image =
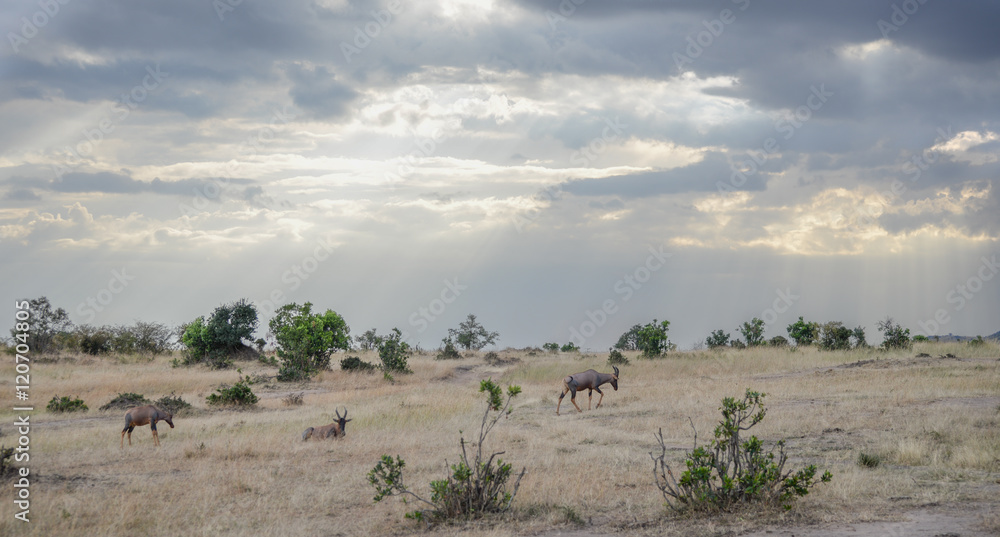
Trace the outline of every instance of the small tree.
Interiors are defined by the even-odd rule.
[[[338,350],[346,350],[350,347],[349,327],[340,315],[329,309],[323,314],[315,314],[311,312],[312,304],[308,302],[300,306],[294,303],[282,306],[268,324],[277,344],[277,354],[281,362],[277,378],[281,381],[294,381],[307,379],[320,370],[329,368],[331,354]]]
[[[576,346],[573,342],[568,342],[560,348],[561,352],[569,353],[572,352],[579,352],[580,348]]]
[[[881,347],[886,350],[895,349],[909,349],[912,345],[909,334],[910,334],[910,329],[904,329],[890,317],[885,317],[887,318],[877,323],[878,330],[883,333],[884,339]]]
[[[19,334],[27,333],[25,342],[33,353],[43,354],[58,351],[56,341],[57,337],[70,331],[73,326],[65,309],[61,308],[53,309],[48,297],[43,296],[36,299],[28,300],[30,316],[27,322],[31,329],[21,330],[17,327],[25,323],[18,322],[10,332],[13,338],[17,339]]]
[[[639,350],[639,345],[640,333],[643,328],[642,324],[637,324],[621,335],[619,339],[614,346],[616,349],[628,351],[632,351]]]
[[[726,333],[720,329],[712,332],[710,336],[706,338],[706,345],[710,348],[715,348],[728,346],[730,341],[730,334]]]
[[[621,351],[612,347],[609,350],[609,357],[607,363],[610,365],[628,365],[629,361],[627,357],[623,355]]]
[[[494,344],[496,340],[499,336],[499,332],[489,332],[478,322],[475,315],[469,314],[466,321],[460,323],[459,329],[448,329],[448,335],[460,346],[466,350],[480,350],[486,346]]]
[[[467,518],[478,518],[488,515],[499,515],[508,511],[518,491],[520,481],[526,472],[523,468],[511,487],[512,465],[499,458],[504,452],[495,452],[486,457],[483,450],[486,438],[501,418],[512,413],[511,400],[521,392],[520,386],[508,386],[506,402],[501,387],[490,379],[481,381],[480,393],[487,392],[487,406],[482,419],[478,442],[473,444],[465,441],[464,436],[459,437],[461,452],[459,462],[450,466],[450,474],[444,479],[431,481],[431,498],[427,500],[407,488],[403,481],[402,470],[405,466],[405,461],[397,455],[395,461],[390,455],[383,455],[380,461],[368,474],[369,483],[377,490],[373,500],[377,503],[387,497],[399,495],[412,497],[428,508],[407,513],[405,517],[417,520],[438,521]],[[474,458],[470,459],[469,452],[470,447],[475,449]],[[491,419],[491,411],[496,413]]]
[[[720,409],[723,418],[714,430],[714,439],[706,446],[698,446],[696,430],[693,450],[685,455],[685,467],[678,480],[666,460],[667,449],[661,430],[655,436],[661,448],[659,456],[649,452],[654,464],[655,482],[670,509],[678,510],[730,510],[749,503],[779,504],[788,509],[796,498],[806,495],[815,483],[817,468],[812,464],[795,472],[783,470],[787,460],[783,440],[776,444],[777,451],[765,451],[763,442],[754,435],[745,440],[741,438],[741,433],[750,429],[764,419],[766,411],[763,401],[765,394],[747,389],[743,399],[725,398]],[[827,483],[833,477],[826,471],[819,480]]]
[[[461,359],[462,356],[455,347],[454,343],[451,336],[442,339],[442,346],[435,358],[439,360],[450,359]]]
[[[381,337],[376,334],[376,329],[373,328],[366,331],[361,335],[354,337],[360,351],[369,351],[377,349]]]
[[[383,371],[388,375],[392,373],[412,373],[408,366],[407,361],[411,351],[409,344],[402,340],[402,332],[397,328],[393,328],[390,335],[381,337],[378,348]]]
[[[865,330],[862,326],[858,326],[852,330],[851,334],[854,340],[853,344],[854,348],[865,348],[869,347],[866,338]]]
[[[819,324],[815,322],[805,322],[801,315],[796,322],[788,325],[787,330],[790,338],[795,341],[797,346],[806,346],[810,345],[818,338],[819,332]]]
[[[852,330],[845,328],[841,322],[832,321],[825,324],[821,327],[821,334],[819,342],[819,347],[823,350],[847,350],[851,348],[851,342]]]
[[[670,321],[665,321],[659,322],[655,319],[641,328],[638,333],[637,348],[642,352],[642,356],[649,358],[660,356],[677,347],[668,340],[667,333],[669,329]]]
[[[550,353],[555,353],[559,352],[560,347],[558,343],[552,342],[548,342],[543,344],[542,348]]]
[[[754,317],[751,321],[743,323],[737,330],[743,335],[748,347],[752,347],[762,345],[764,342],[764,321],[756,317]]]
[[[788,340],[784,337],[779,335],[775,336],[768,341],[768,344],[773,347],[787,347],[789,344]]]
[[[218,369],[231,367],[233,357],[241,352],[252,351],[243,341],[253,341],[253,334],[258,325],[257,311],[254,305],[245,299],[229,304],[223,304],[216,308],[208,319],[200,317],[181,327],[181,342],[186,348],[184,364],[188,365],[196,363],[206,362],[210,367]]]

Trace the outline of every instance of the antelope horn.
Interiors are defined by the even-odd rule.
[[[346,407],[345,405],[345,409],[343,417],[344,418],[346,419],[347,417],[348,412]]]
[[[615,374],[616,377],[619,376],[619,370],[616,365],[615,367],[613,364],[612,368],[613,367]]]
[[[338,419],[343,419],[343,418],[340,414],[338,409],[335,408],[335,412]],[[345,408],[345,413],[346,415],[346,406]],[[347,416],[343,416],[345,417]]]

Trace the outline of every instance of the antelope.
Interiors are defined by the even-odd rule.
[[[125,415],[125,427],[122,431],[120,448],[124,448],[124,440],[127,432],[130,447],[132,430],[137,426],[143,426],[149,424],[151,427],[154,440],[156,446],[160,445],[156,426],[156,422],[162,420],[167,422],[171,428],[175,428],[172,422],[172,414],[164,411],[152,405],[147,405],[133,408],[127,411]]]
[[[557,415],[559,415],[559,410],[562,401],[566,393],[571,393],[571,401],[578,411],[582,413],[582,409],[576,404],[575,399],[577,392],[584,389],[588,389],[588,411],[591,408],[592,394],[595,389],[601,396],[596,408],[600,408],[604,393],[601,391],[600,386],[610,382],[616,392],[618,388],[619,369],[615,366],[612,366],[614,370],[613,374],[600,373],[592,369],[566,377],[563,381],[563,390],[557,405]]]
[[[338,420],[325,426],[317,427],[308,427],[302,434],[302,440],[306,442],[309,438],[324,439],[331,437],[344,436],[346,433],[346,423],[353,420],[347,419],[347,410],[345,406],[345,411],[342,417],[337,409],[334,409]]]

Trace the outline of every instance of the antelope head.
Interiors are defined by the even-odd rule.
[[[173,413],[167,413],[167,416],[163,419],[171,426],[169,427],[174,428],[174,424],[172,422]]]
[[[346,435],[346,423],[353,420],[351,419],[347,419],[347,410],[345,405],[345,409],[343,417],[340,415],[339,410],[335,409],[336,414],[338,419],[338,423],[341,435]]]
[[[618,386],[619,370],[616,366],[612,366],[614,370],[614,373],[610,383],[616,392],[618,390]]]

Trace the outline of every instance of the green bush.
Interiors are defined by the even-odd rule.
[[[146,398],[143,394],[139,394],[127,392],[128,393],[119,393],[115,398],[98,408],[103,411],[116,409],[119,410],[128,410],[135,407],[151,404],[151,401]]]
[[[329,309],[323,314],[315,314],[311,312],[312,304],[307,302],[301,306],[294,303],[281,306],[268,324],[277,344],[277,353],[281,363],[277,377],[278,381],[295,381],[306,380],[319,371],[329,368],[331,354],[338,350],[347,350],[350,346],[349,327],[340,315]]]
[[[862,326],[858,326],[852,330],[852,336],[854,340],[853,344],[854,348],[865,348],[869,347],[869,346],[866,340],[865,330]]]
[[[379,343],[379,356],[382,363],[382,371],[391,378],[391,373],[409,373],[413,372],[408,368],[408,358],[411,353],[410,345],[402,340],[402,332],[397,328],[393,328],[390,335],[382,337]]]
[[[26,322],[17,322],[10,332],[12,339],[19,343],[26,343],[34,354],[41,354],[59,351],[63,346],[72,328],[72,323],[66,310],[62,308],[53,309],[47,297],[42,296],[36,299],[28,300],[28,309],[30,316]],[[19,329],[24,324],[28,325],[28,329]]]
[[[559,344],[554,342],[549,342],[544,344],[543,344],[542,348],[546,351],[553,354],[558,352],[560,348]]]
[[[833,351],[834,350],[849,350],[851,347],[851,342],[852,330],[847,328],[840,322],[831,321],[821,326],[821,333],[819,341],[819,348],[823,350]]]
[[[350,371],[373,372],[379,368],[375,365],[362,360],[356,356],[349,356],[340,361],[341,370]]]
[[[184,400],[173,392],[170,395],[166,395],[157,400],[153,403],[155,406],[168,413],[175,416],[190,410],[194,408],[192,405]]]
[[[881,456],[864,452],[860,452],[858,455],[857,462],[858,465],[865,468],[876,468],[880,465],[882,461]]]
[[[716,348],[729,346],[730,340],[730,334],[724,332],[724,331],[720,329],[712,332],[710,336],[706,338],[705,342],[708,348]]]
[[[694,448],[684,456],[685,467],[678,480],[666,460],[667,449],[661,429],[656,437],[661,448],[660,455],[649,454],[653,461],[655,481],[669,507],[675,510],[718,510],[729,511],[752,504],[781,505],[788,509],[796,498],[806,495],[815,483],[817,468],[812,464],[795,472],[783,470],[787,460],[783,440],[776,444],[777,451],[766,451],[762,441],[755,436],[742,440],[741,433],[750,429],[764,419],[766,411],[763,401],[765,394],[747,389],[743,399],[725,398],[720,409],[723,418],[714,430],[714,439],[706,446],[698,446],[696,433]],[[827,483],[833,477],[826,471],[819,480]]]
[[[480,350],[488,345],[494,344],[496,340],[499,336],[498,332],[489,332],[478,322],[475,315],[469,314],[466,321],[460,323],[459,329],[448,329],[448,334],[449,338],[453,338],[454,342],[466,350]]]
[[[795,323],[788,325],[787,330],[790,338],[795,341],[797,346],[806,346],[810,345],[818,338],[820,326],[815,322],[805,322],[801,315]]]
[[[206,400],[209,405],[218,406],[230,406],[247,407],[255,405],[259,399],[252,391],[250,385],[254,382],[248,377],[242,377],[241,370],[237,370],[240,376],[238,381],[233,386],[224,385],[217,389],[215,393],[209,395]]]
[[[54,396],[47,405],[46,409],[50,412],[87,412],[88,408],[84,401],[78,398],[71,398],[66,396],[58,397],[59,396]]]
[[[772,347],[786,347],[789,345],[789,341],[785,337],[778,335],[768,340],[768,344]]]
[[[435,358],[439,360],[452,359],[459,359],[463,358],[456,348],[453,341],[452,336],[447,337],[442,339],[442,346]]]
[[[737,330],[745,337],[747,347],[759,346],[764,344],[764,339],[763,335],[765,327],[764,320],[754,317],[751,321],[743,323]]]
[[[511,485],[513,466],[499,458],[504,452],[495,452],[487,457],[484,453],[483,446],[487,436],[500,419],[512,413],[511,400],[521,392],[520,386],[508,386],[506,402],[501,388],[491,380],[482,380],[479,392],[487,392],[487,406],[482,419],[478,443],[469,443],[461,436],[459,462],[450,466],[450,473],[444,479],[432,481],[430,500],[426,500],[407,488],[403,481],[402,471],[406,462],[397,455],[395,461],[390,455],[383,455],[380,461],[368,474],[369,483],[376,489],[375,502],[394,495],[410,496],[425,505],[426,509],[412,511],[406,514],[407,518],[430,522],[478,518],[485,516],[502,514],[508,511],[518,491],[520,481],[526,472],[523,468]],[[470,448],[474,449],[471,459],[469,452]],[[491,411],[496,413],[491,419]]]
[[[987,343],[982,336],[978,335],[977,337],[968,341],[968,345],[972,347],[977,347],[983,346]],[[913,339],[916,340],[916,337]]]
[[[560,348],[561,352],[564,352],[568,353],[573,352],[579,352],[580,348],[576,346],[573,342],[568,342]]]
[[[904,329],[890,317],[887,318],[877,323],[878,330],[883,333],[884,339],[881,347],[886,350],[895,349],[909,349],[912,345],[909,335],[910,329]]]
[[[234,303],[222,305],[216,308],[207,321],[204,317],[198,317],[190,323],[180,326],[181,344],[185,347],[184,366],[203,362],[215,370],[232,367],[234,357],[241,354],[253,353],[253,349],[242,342],[253,341],[253,334],[258,325],[257,311],[254,305],[244,298]]]
[[[639,350],[639,334],[643,327],[641,324],[637,324],[621,335],[619,339],[614,346],[617,349],[627,351],[632,351]]]
[[[630,363],[627,357],[622,354],[619,350],[613,347],[609,349],[608,365],[627,365]]]
[[[658,357],[663,355],[667,352],[676,349],[676,345],[670,342],[667,335],[669,329],[670,321],[665,321],[659,322],[656,319],[641,328],[637,335],[637,350],[641,351],[643,357],[650,358]]]

